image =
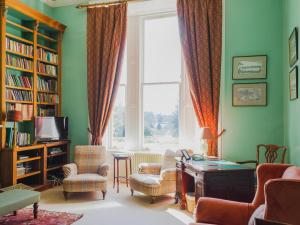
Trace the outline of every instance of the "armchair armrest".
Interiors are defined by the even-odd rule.
[[[69,163],[71,164],[67,164],[63,166],[64,177],[67,178],[72,176],[77,175],[78,171],[77,170],[77,165],[74,163]]]
[[[248,224],[248,221],[251,215],[254,210],[248,203],[243,203],[213,198],[201,197],[198,201],[195,211],[195,218],[197,223],[221,224],[236,225]]]
[[[159,163],[142,163],[138,165],[139,173],[142,174],[150,174],[159,175],[161,170],[161,164]]]
[[[265,218],[266,219],[277,221],[284,223],[293,224],[298,224],[300,220],[300,213],[299,215],[300,207],[300,180],[286,179],[275,179],[267,182],[265,186],[266,203],[266,207]]]
[[[98,170],[98,174],[105,177],[108,175],[109,165],[110,164],[104,163],[100,165]]]
[[[168,169],[162,170],[160,175],[162,180],[169,181],[176,181],[176,168],[172,168]]]

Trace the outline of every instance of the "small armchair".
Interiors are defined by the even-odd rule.
[[[151,203],[154,203],[156,197],[167,194],[171,193],[175,193],[176,189],[176,164],[175,157],[176,155],[174,151],[167,150],[164,156],[163,162],[162,164],[156,163],[143,163],[139,165],[139,172],[130,176],[129,181],[132,195],[134,194],[134,190],[145,194],[151,196]]]
[[[101,191],[103,195],[103,199],[105,199],[107,188],[107,175],[109,167],[105,162],[106,158],[106,151],[105,147],[101,146],[76,146],[75,149],[74,163],[71,163],[63,166],[64,175],[63,186],[64,194],[66,201],[68,198],[68,193],[77,192],[99,192]]]
[[[298,223],[293,223],[293,221],[300,221],[300,214],[298,213],[300,210],[300,168],[289,165],[279,164],[260,164],[257,169],[257,173],[258,183],[256,195],[252,203],[244,203],[212,198],[199,198],[195,211],[196,224],[203,225],[207,224],[224,225],[254,225],[254,219],[258,217],[264,219],[293,224],[297,225]]]

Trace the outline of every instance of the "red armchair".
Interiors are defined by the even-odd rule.
[[[289,223],[295,225],[300,225],[300,168],[289,165],[281,164],[263,164],[257,167],[257,176],[258,182],[256,194],[252,203],[244,203],[218,199],[204,197],[199,199],[195,211],[196,224],[238,225],[247,225],[250,218],[254,211],[262,204],[266,204],[264,218],[267,219]],[[296,223],[291,223],[294,221],[299,221]]]

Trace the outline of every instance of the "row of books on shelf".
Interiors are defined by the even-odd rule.
[[[43,116],[41,117],[50,116],[55,116],[56,114],[56,110],[52,108],[40,108],[42,107],[38,108],[38,116]]]
[[[17,67],[22,69],[31,70],[33,69],[33,62],[30,60],[24,58],[13,56],[9,54],[6,54],[6,64],[9,66]]]
[[[32,134],[28,133],[19,132],[18,131],[16,140],[17,146],[26,146],[31,144],[31,135]],[[7,148],[11,148],[13,147],[14,137],[14,129],[12,128],[6,128],[6,146]]]
[[[54,104],[58,104],[59,103],[59,99],[58,95],[54,94],[42,93],[38,93],[38,102],[42,102]]]
[[[47,80],[39,78],[38,81],[38,90],[45,91],[51,91],[56,92],[57,90],[57,81],[52,79]]]
[[[33,46],[31,45],[24,44],[13,40],[9,38],[6,38],[6,49],[11,51],[16,52],[30,56],[33,56]]]
[[[32,88],[31,82],[32,84],[32,79],[26,76],[17,75],[15,74],[11,74],[7,72],[6,75],[6,85],[18,87]]]
[[[57,64],[58,62],[58,55],[56,54],[46,50],[42,48],[38,48],[38,58],[44,61],[48,61],[48,62]]]
[[[41,73],[53,76],[57,76],[57,70],[56,66],[44,64],[45,63],[38,62],[37,65],[37,69],[39,73]]]
[[[9,100],[27,101],[33,101],[33,100],[32,92],[31,91],[15,90],[7,89],[6,92],[6,99]]]
[[[19,177],[26,174],[31,172],[33,170],[33,166],[32,163],[28,162],[24,162],[26,163],[17,163],[17,176]],[[21,160],[20,158],[19,160]]]
[[[22,115],[22,119],[25,120],[31,120],[33,117],[33,105],[31,104],[18,104],[20,103],[15,104],[7,103],[6,110],[7,112],[12,110],[21,111]]]

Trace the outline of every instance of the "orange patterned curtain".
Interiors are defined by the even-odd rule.
[[[189,81],[190,91],[194,108],[200,127],[210,127],[214,137],[218,137],[218,123],[219,109],[220,87],[221,62],[222,40],[222,0],[178,0],[177,7],[181,40],[185,63],[187,76]],[[218,155],[217,139],[209,142],[208,149],[208,155],[214,156]]]
[[[127,3],[121,3],[123,4],[114,5],[107,7],[89,8],[87,15],[87,48],[88,96],[89,120],[90,125],[91,141],[91,145],[101,145],[103,136],[108,124],[109,119],[112,111],[119,85],[126,38],[127,18]]]

